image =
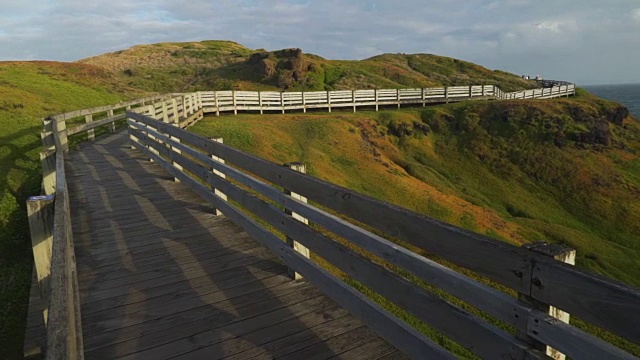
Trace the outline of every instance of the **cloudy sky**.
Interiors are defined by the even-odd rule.
[[[144,43],[217,39],[233,40],[251,48],[265,48],[271,50],[294,47],[332,59],[361,59],[385,52],[430,53],[465,59],[493,69],[503,69],[520,74],[541,75],[547,78],[566,79],[583,85],[610,83],[640,83],[640,1],[636,0],[366,0],[268,0],[193,0],[187,1],[163,0],[0,0],[0,60],[26,60],[37,59],[71,61]]]

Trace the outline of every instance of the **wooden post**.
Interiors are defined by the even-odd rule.
[[[171,104],[173,107],[173,122],[176,123],[180,121],[180,116],[178,113],[178,100],[175,99],[177,98],[173,98],[172,100],[171,98]]]
[[[219,100],[217,95],[217,91],[214,91],[214,99],[216,111],[216,116],[220,116]]]
[[[445,101],[448,105],[449,102],[448,93],[448,87],[445,87]]]
[[[571,265],[575,265],[576,253],[575,249],[568,248],[555,244],[549,244],[545,242],[535,242],[537,243],[526,244],[522,246],[529,250],[542,254]],[[570,314],[552,306],[540,302],[532,298],[525,294],[519,294],[518,299],[540,310],[546,312],[553,317],[568,324],[570,319]],[[536,348],[544,352],[553,359],[560,360],[565,360],[565,355],[556,350],[529,337],[521,329],[517,329],[516,337],[526,342],[531,344]],[[532,282],[536,280],[535,277]]]
[[[49,150],[54,151],[56,150],[55,145],[55,139],[53,133],[53,127],[54,121],[49,118],[42,118],[43,128],[41,134],[41,139],[43,146],[43,150]]]
[[[306,257],[306,258],[310,258],[310,254],[309,249],[304,246],[293,239],[287,236],[286,240],[288,245],[294,248],[294,250]],[[293,170],[303,173],[306,173],[306,165],[302,163],[296,162],[284,164],[284,166],[288,167]],[[303,217],[298,214],[294,213],[288,209],[285,209],[285,212],[290,215],[295,219],[308,225],[308,219]],[[307,202],[307,198],[301,195],[294,193],[285,189],[284,193],[291,196],[293,198],[305,203]],[[293,269],[289,268],[288,270],[289,276],[296,280],[302,279],[302,276],[298,273],[296,273]]]
[[[168,102],[164,101],[162,103],[162,121],[166,123],[168,123],[169,122],[168,117],[168,112],[167,103]]]
[[[305,93],[306,92],[302,91],[302,101],[303,109],[303,113],[306,113],[307,111],[306,104],[306,100]]]
[[[377,111],[379,110],[378,97],[378,92],[377,87],[375,90],[374,88],[375,104],[375,110]]]
[[[188,101],[188,96],[182,96],[182,113],[184,118],[187,118],[189,114]]]
[[[421,94],[423,105],[423,107],[426,107],[426,93],[425,88],[421,88]]]
[[[87,136],[88,140],[92,142],[95,141],[95,131],[94,129],[91,129],[87,130]],[[89,114],[85,116],[85,121],[88,125],[89,124],[92,122],[93,122],[93,115],[91,114]]]
[[[27,207],[28,219],[31,237],[33,257],[40,291],[41,298],[45,306],[43,313],[43,319],[45,324],[47,324],[50,290],[51,263],[54,222],[54,212],[55,206],[54,199],[54,195],[30,197],[27,201]]]
[[[262,97],[262,93],[260,90],[258,93],[258,99],[260,112],[261,116],[264,112],[263,107]]]
[[[397,105],[398,109],[399,109],[401,105],[400,104],[400,89],[398,89],[400,88],[396,89]]]
[[[237,113],[236,95],[236,91],[234,90],[232,90],[232,99],[234,111],[234,115],[237,115],[238,111]]]
[[[485,85],[482,85],[482,96],[484,99],[485,93]]]
[[[469,98],[472,99],[473,97],[473,88],[471,84],[469,87]]]
[[[285,110],[284,95],[284,91],[282,91],[280,92],[280,96],[281,106],[282,114],[285,114]]]
[[[356,99],[355,90],[352,90],[352,98],[353,108],[353,112],[356,113]]]
[[[53,132],[58,134],[59,144],[56,143],[56,148],[65,152],[65,153],[69,151],[69,147],[68,142],[66,124],[66,120],[63,115],[62,118],[53,117]],[[54,137],[55,139],[55,134]]]
[[[219,190],[218,189],[214,187],[214,194],[226,201],[227,201],[227,196]],[[219,171],[212,168],[212,172],[223,179],[226,179],[226,175]],[[225,160],[221,159],[221,158],[214,155],[210,155],[212,159],[223,164],[225,163]],[[214,137],[210,139],[219,143],[223,143],[223,138],[219,137]],[[217,217],[218,216],[222,215],[222,211],[221,213],[219,209],[214,209],[214,213]]]
[[[110,122],[109,125],[109,130],[111,133],[115,133],[116,131],[116,126],[115,122]],[[107,117],[110,118],[114,116],[114,112],[113,109],[111,109],[107,111]]]
[[[42,181],[42,190],[45,195],[51,195],[55,193],[56,179],[56,150],[45,150],[40,152],[40,156],[42,167],[43,180]]]
[[[331,108],[331,102],[330,91],[325,92],[327,93],[328,112],[331,113],[332,109]]]

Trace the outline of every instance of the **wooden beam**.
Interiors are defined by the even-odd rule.
[[[214,187],[214,194],[222,199],[222,200],[227,201],[227,195],[218,189]],[[226,175],[219,171],[214,168],[210,169],[213,173],[213,174],[223,179],[226,179]],[[212,154],[208,155],[216,162],[223,164],[225,164],[225,160],[219,157]],[[223,215],[220,209],[214,208],[214,213],[217,217]],[[219,137],[214,137],[211,140],[219,143],[223,143],[223,138]]]
[[[40,158],[42,166],[42,190],[45,195],[51,195],[55,193],[56,179],[56,173],[55,175],[56,167],[56,150],[45,150],[40,152]]]
[[[46,326],[48,306],[50,299],[50,291],[51,263],[54,221],[54,195],[46,195],[44,196],[36,196],[30,197],[27,201],[27,210],[31,239],[34,265],[40,290],[40,296],[46,306],[43,313],[43,319]]]
[[[287,236],[287,242],[293,249],[307,258],[311,258],[310,257],[309,249],[305,246],[292,238]],[[306,173],[306,166],[302,163],[296,162],[284,164],[288,168],[301,173]],[[308,225],[309,223],[307,219],[294,212],[289,209],[285,208],[285,213],[289,215],[294,219]],[[284,193],[292,198],[304,203],[307,203],[307,198],[299,194],[290,191],[284,188]],[[302,276],[290,268],[288,270],[289,276],[296,280],[301,280]]]
[[[88,140],[92,142],[95,141],[95,132],[93,128],[91,128],[87,130],[87,136]],[[93,120],[93,114],[89,114],[85,115],[85,122],[90,125]]]
[[[109,125],[109,130],[111,133],[115,133],[116,131],[116,129],[115,122],[110,122]],[[114,111],[113,109],[109,109],[108,111],[107,109],[107,118],[113,118],[114,116]]]

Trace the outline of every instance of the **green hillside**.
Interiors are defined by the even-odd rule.
[[[158,92],[172,92],[215,89],[222,90],[248,90],[271,89],[294,90],[329,90],[361,88],[429,87],[477,84],[499,85],[505,92],[536,87],[536,83],[502,71],[493,71],[472,63],[450,58],[426,54],[387,54],[360,61],[327,60],[315,55],[305,54],[299,49],[287,49],[278,51],[252,50],[230,41],[204,41],[192,43],[169,43],[137,46],[129,49],[85,59],[79,62],[108,69],[130,86]]]
[[[637,154],[640,143],[639,126],[620,105],[582,93],[577,98],[540,101],[473,102],[412,109],[351,114],[347,112],[258,116],[244,115],[209,118],[192,129],[200,134],[224,136],[224,142],[277,162],[302,161],[308,164],[312,175],[514,244],[543,240],[565,243],[578,249],[578,265],[640,287],[640,269],[636,260],[640,255],[640,160]],[[197,42],[144,45],[71,63],[45,62],[0,62],[0,261],[0,349],[7,349],[3,356],[14,359],[20,355],[31,267],[31,250],[24,207],[25,197],[39,193],[40,119],[45,116],[160,92],[236,89],[255,90],[317,90],[445,86],[494,83],[507,91],[536,87],[535,83],[505,72],[492,70],[460,60],[425,54],[386,54],[359,61],[329,60],[294,49],[276,51],[252,50],[227,40]]]

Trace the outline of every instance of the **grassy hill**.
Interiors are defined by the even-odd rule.
[[[640,269],[635,261],[640,255],[640,160],[636,152],[640,144],[638,125],[621,106],[582,93],[576,98],[544,101],[474,102],[396,111],[322,114],[220,117],[201,122],[192,130],[203,134],[224,136],[226,143],[278,162],[304,161],[313,175],[452,223],[515,244],[538,240],[566,243],[577,248],[579,265],[640,287]],[[276,51],[252,50],[228,41],[207,41],[144,45],[71,63],[43,62],[0,62],[0,261],[0,348],[9,359],[20,356],[31,264],[30,243],[24,209],[25,197],[39,193],[40,118],[51,114],[110,103],[155,92],[235,89],[258,90],[318,90],[495,84],[508,91],[536,87],[534,83],[505,72],[491,70],[465,61],[425,54],[386,54],[360,61],[329,60],[294,49]]]
[[[537,87],[536,83],[499,70],[493,71],[478,65],[460,60],[428,54],[387,54],[360,61],[327,60],[315,55],[304,54],[300,49],[288,49],[270,52],[261,49],[255,51],[229,41],[205,41],[192,43],[168,43],[136,46],[129,49],[80,60],[80,63],[93,65],[108,69],[130,86],[153,91],[166,92],[189,91],[207,89],[229,90],[233,89],[242,90],[278,89],[287,90],[329,90],[363,88],[427,87],[478,84],[496,84],[506,91]]]

